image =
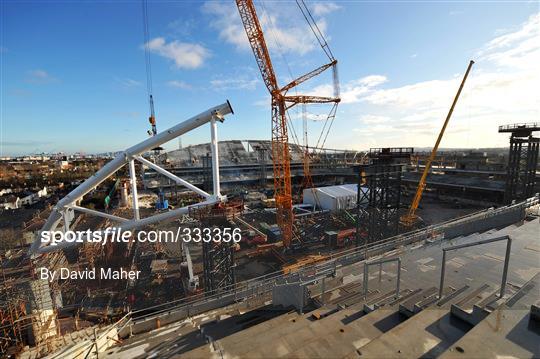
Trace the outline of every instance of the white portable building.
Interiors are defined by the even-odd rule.
[[[303,194],[303,203],[313,205],[320,209],[334,211],[356,208],[357,188],[357,184],[345,184],[334,186],[320,187],[304,189]],[[368,188],[361,187],[362,191],[366,192]]]

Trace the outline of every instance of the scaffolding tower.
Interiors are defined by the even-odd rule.
[[[540,138],[533,137],[533,132],[540,130],[540,123],[521,123],[519,124],[512,124],[499,127],[498,133],[511,133],[509,151],[504,199],[505,203],[509,203],[515,200],[520,200],[528,198],[534,195],[536,183],[536,171],[538,159]]]
[[[235,283],[235,274],[234,247],[231,243],[219,242],[221,243],[207,242],[203,242],[203,280],[206,294],[212,294],[221,289],[226,290],[231,288]]]
[[[231,228],[233,224],[232,220],[241,214],[244,206],[243,201],[239,200],[230,199],[226,202],[212,207],[197,208],[190,211],[190,216],[198,221],[202,229],[209,228],[212,235],[212,241],[202,240],[203,274],[203,282],[206,295],[210,295],[222,290],[229,290],[235,283],[235,243],[218,240],[216,242],[215,229]],[[202,234],[203,238],[207,235]]]
[[[370,164],[355,166],[358,174],[357,205],[357,217],[356,246],[360,246],[363,239],[364,244],[375,242],[398,234],[399,224],[399,211],[401,200],[401,185],[403,162],[410,159],[414,148],[372,148],[368,154]]]

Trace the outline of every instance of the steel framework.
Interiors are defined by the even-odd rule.
[[[106,218],[118,223],[117,229],[129,230],[175,218],[188,213],[190,209],[212,205],[227,200],[220,192],[218,143],[217,138],[217,121],[224,122],[224,116],[233,112],[229,101],[209,109],[140,143],[133,146],[120,153],[93,175],[63,198],[56,204],[29,251],[29,255],[34,255],[50,252],[78,244],[73,242],[63,242],[53,245],[42,243],[40,232],[45,231],[54,231],[63,221],[63,232],[69,230],[75,211]],[[140,155],[207,123],[210,123],[212,160],[213,193],[212,195],[144,158]],[[140,218],[137,191],[137,176],[135,170],[135,161],[142,163],[160,174],[172,179],[175,183],[186,187],[202,197],[204,201],[188,206],[179,208],[144,218]],[[127,164],[129,169],[133,208],[133,218],[129,219],[87,208],[81,207],[77,204],[83,197]]]
[[[206,191],[210,191],[212,187],[212,167],[211,169],[212,163],[211,156],[208,152],[206,155],[202,156],[203,174],[203,189]]]
[[[222,243],[204,242],[203,240],[203,278],[205,290],[205,293],[212,294],[221,288],[229,288],[235,284],[235,270],[234,249],[232,244],[223,242]]]
[[[402,165],[398,164],[371,164],[358,166],[358,174],[357,211],[358,218],[357,223],[356,245],[359,246],[361,233],[365,234],[364,244],[370,243],[393,236],[398,234],[399,218],[399,210],[401,198],[401,189]]]
[[[509,203],[515,200],[520,200],[531,197],[534,193],[536,182],[536,171],[538,159],[540,139],[532,136],[532,132],[540,130],[540,124],[534,123],[526,124],[514,124],[499,127],[499,133],[511,133],[507,171],[504,202]]]

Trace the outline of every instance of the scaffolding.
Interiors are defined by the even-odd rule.
[[[534,194],[536,183],[536,170],[538,159],[540,138],[533,137],[533,131],[540,131],[540,124],[536,123],[525,123],[523,124],[515,124],[499,126],[499,133],[511,133],[507,171],[504,202],[508,204],[515,200],[520,200],[528,198]]]
[[[235,270],[234,249],[234,245],[230,243],[220,242],[221,243],[207,242],[203,242],[203,280],[206,294],[212,294],[221,289],[227,289],[232,287],[235,283]]]
[[[375,242],[398,234],[399,226],[399,211],[401,200],[401,185],[403,166],[400,162],[408,161],[413,152],[413,148],[371,148],[368,154],[370,160],[369,164],[356,166],[358,182],[357,197],[356,246],[360,246],[363,238],[364,244]]]
[[[357,209],[359,218],[358,216],[357,226],[362,226],[366,242],[371,243],[398,234],[399,216],[398,212],[400,207],[401,191],[402,165],[382,165],[370,164],[372,165],[361,166],[358,178]],[[360,238],[361,228],[357,229],[357,245],[360,245]]]

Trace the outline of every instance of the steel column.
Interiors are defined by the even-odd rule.
[[[133,213],[135,221],[140,219],[138,200],[137,186],[136,175],[134,160],[132,159],[130,160],[129,161],[129,170],[131,186],[132,196]]]

